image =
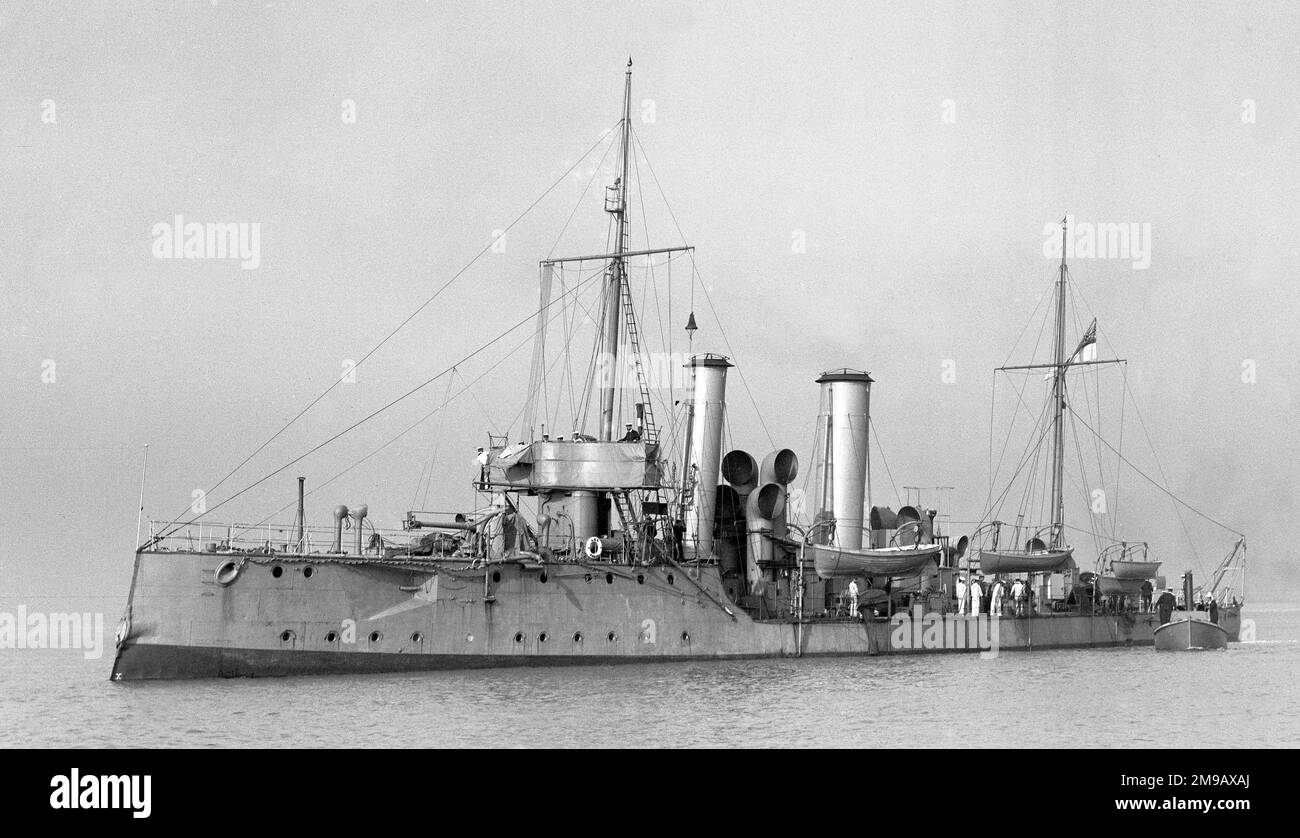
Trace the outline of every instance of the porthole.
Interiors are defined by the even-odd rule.
[[[271,575],[275,578],[280,578],[283,573],[283,568],[279,565],[274,565],[271,570]]]
[[[499,583],[501,580],[501,575],[499,571],[494,571],[492,574],[492,579],[493,583]]]
[[[369,640],[371,644],[378,643],[382,638],[382,634],[378,631],[373,631],[369,636]]]
[[[593,579],[592,574],[586,573],[584,576],[584,580],[587,584],[591,583]]]
[[[420,644],[423,642],[423,634],[417,631],[411,635],[411,640],[413,643]]]
[[[683,643],[689,643],[690,639],[689,632],[683,631],[681,635],[681,639]]]
[[[474,638],[474,634],[470,633],[465,635],[465,641],[468,643],[473,642]]]
[[[280,638],[281,642],[286,643],[292,642],[296,636],[292,630],[285,630],[281,633]]]
[[[517,632],[514,636],[514,642],[518,644],[523,643],[524,639],[524,634],[521,632]]]
[[[549,635],[545,632],[541,632],[538,637],[539,642],[544,643],[549,639]]]
[[[325,636],[325,642],[332,644],[336,642],[338,638],[338,634],[334,631],[329,631]]]
[[[613,573],[607,573],[605,577],[607,584],[613,584],[614,578]]]
[[[583,640],[583,635],[581,631],[579,631],[574,633],[573,638],[574,643],[581,643]]]
[[[613,642],[617,639],[617,635],[615,631],[610,631],[607,636],[608,642]]]
[[[640,584],[644,584],[645,578],[643,574],[638,574],[636,578],[639,585]]]
[[[311,578],[314,573],[314,569],[310,566],[304,567],[303,574],[304,578]]]
[[[675,583],[675,579],[674,574],[670,573],[667,576],[667,581],[669,585],[673,585]]]
[[[542,572],[539,576],[539,581],[544,584],[548,581],[548,576],[546,572]]]

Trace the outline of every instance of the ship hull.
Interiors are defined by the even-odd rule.
[[[111,676],[115,680],[337,674],[556,665],[560,666],[807,656],[872,655],[1151,645],[1155,623],[1154,616],[1048,615],[1024,619],[977,618],[915,613],[867,622],[848,619],[756,620],[727,600],[716,567],[701,567],[698,580],[684,567],[498,562],[471,569],[464,561],[416,564],[309,557],[249,557],[232,583],[221,585],[215,571],[231,557],[198,553],[138,552],[131,593]]]
[[[1233,642],[1239,642],[1242,619],[1240,606],[1227,605],[1219,608],[1219,624],[1228,634],[1228,641]]]

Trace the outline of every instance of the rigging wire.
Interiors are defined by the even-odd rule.
[[[667,201],[666,196],[637,132],[631,131],[637,147],[641,148],[643,158],[654,182],[659,191],[679,236],[684,240],[685,236],[676,215]],[[742,365],[736,364],[737,372],[761,426],[771,446],[778,447],[766,423],[750,388]],[[727,350],[732,358],[736,359],[736,354],[729,340],[721,319],[718,315],[706,286],[701,282],[701,287]],[[693,251],[689,251],[692,266],[693,278],[697,280],[700,276]],[[694,282],[691,287],[693,309],[693,300]]]
[[[1202,518],[1232,534],[1244,538],[1244,534],[1235,530],[1185,502],[1171,491],[1144,472],[1121,454],[1103,438],[1101,438],[1102,443],[1119,457],[1126,465],[1144,479],[1160,490],[1178,504]],[[1097,436],[1097,432],[1072,409],[1067,407],[1091,433]],[[1164,478],[1163,470],[1161,470],[1162,478]]]
[[[427,299],[359,359],[353,366],[354,370],[367,360],[473,266],[496,242],[495,238],[477,252],[470,260],[447,280]],[[336,377],[329,386],[304,407],[293,417],[211,487],[207,493],[213,492],[218,488],[340,384],[342,377]],[[503,228],[502,235],[514,227],[551,193],[609,135],[610,128],[525,209]],[[191,519],[190,523],[207,513],[206,511]],[[173,528],[177,519],[184,516],[184,512],[173,520]],[[173,530],[164,531],[163,536],[170,534]]]
[[[449,404],[468,392],[472,392],[472,388],[490,373],[532,341],[535,336],[535,332],[522,340],[511,350],[496,361],[458,391],[405,429],[327,480],[313,488],[307,495],[312,494],[330,484],[377,454],[441,411]],[[240,533],[261,526],[275,516],[280,514],[297,502],[293,501],[255,524],[245,527]]]
[[[362,418],[290,461],[190,519],[182,524],[174,521],[171,528],[155,538],[159,539],[184,526],[189,526],[202,517],[225,505],[333,442],[397,404],[403,401],[451,372],[458,366],[468,361],[500,341],[526,323],[535,318],[552,305],[553,301],[514,324],[487,343],[482,345],[447,368]]]
[[[886,458],[885,457],[883,447],[880,442],[875,421],[869,417],[869,425],[878,450],[881,452],[881,458],[885,468],[894,495],[897,503],[902,506],[902,499],[897,490],[897,488]]]

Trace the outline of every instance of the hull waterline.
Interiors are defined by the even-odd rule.
[[[132,591],[111,678],[120,681],[159,679],[386,672],[556,665],[560,666],[807,656],[859,656],[988,650],[976,641],[983,624],[951,614],[914,621],[920,614],[864,622],[850,619],[755,620],[726,599],[716,567],[700,567],[698,580],[686,568],[564,563],[542,565],[505,561],[469,569],[462,560],[402,566],[383,562],[331,561],[323,557],[266,557],[248,561],[233,583],[220,585],[214,571],[226,557],[199,553],[138,552]],[[1152,614],[1132,615],[1053,615],[997,621],[997,651],[1151,645],[1156,620]]]

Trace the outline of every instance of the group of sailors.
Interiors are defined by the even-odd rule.
[[[1023,579],[1005,580],[1001,577],[995,577],[991,585],[987,587],[983,576],[966,577],[962,576],[957,578],[955,591],[958,607],[957,616],[974,616],[984,613],[1000,616],[1027,617],[1035,609],[1034,594],[1029,584]]]

